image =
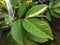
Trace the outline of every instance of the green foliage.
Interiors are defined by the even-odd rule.
[[[26,2],[25,2],[19,5],[18,16],[21,17],[25,14],[26,11],[29,6],[30,1],[29,3],[28,1]],[[24,13],[23,14],[23,12],[24,12]]]
[[[52,37],[53,39],[52,35],[51,30],[48,24],[45,22],[41,20],[34,18],[30,19],[26,19],[23,21],[23,25],[26,30],[33,35],[37,37],[46,38],[52,39],[53,41]],[[33,29],[34,27],[34,31]],[[26,27],[26,25],[27,25],[27,26]],[[30,29],[29,30],[29,28],[30,28]],[[47,32],[46,33],[46,31],[47,31]],[[33,32],[34,32],[34,33],[33,34]]]
[[[3,18],[5,16],[1,11],[0,14],[0,18]]]
[[[13,19],[10,15],[9,17],[6,13],[5,17],[5,21],[7,25],[8,24],[12,22]]]
[[[18,44],[23,45],[24,45],[24,40],[25,34],[22,33],[24,33],[21,23],[22,25],[22,20],[19,20],[15,22],[14,23],[12,26],[11,32],[14,39],[15,39]],[[17,25],[18,25],[18,26],[17,27]],[[17,31],[17,29],[18,29],[18,30]]]
[[[12,5],[16,5],[19,4],[19,0],[10,0]]]
[[[31,17],[37,16],[38,15],[42,13],[46,10],[47,6],[48,5],[41,4],[43,5],[38,5],[33,7],[29,10],[28,11],[26,14],[26,18]]]
[[[1,42],[1,45],[18,45],[14,40],[11,35],[11,33],[5,33],[3,38]]]
[[[60,1],[56,3],[53,7],[53,9],[55,12],[60,14]]]
[[[1,41],[0,39],[0,45],[40,45],[37,43],[44,43],[50,40],[54,40],[54,38],[56,38],[57,42],[59,42],[60,41],[58,37],[52,37],[55,35],[52,33],[52,30],[49,23],[50,21],[51,23],[52,17],[56,18],[60,18],[60,8],[59,10],[60,6],[60,1],[56,0],[55,1],[51,0],[48,1],[46,0],[41,0],[37,2],[34,2],[30,0],[21,0],[21,2],[18,1],[20,0],[10,0],[11,4],[12,4],[14,13],[14,17],[10,16],[12,15],[6,14],[9,13],[5,10],[7,10],[6,5],[4,0],[0,0],[3,2],[0,2],[2,5],[2,7],[0,7],[0,37]],[[54,41],[52,44],[51,42],[51,45],[55,45]],[[47,1],[48,3],[45,2]]]

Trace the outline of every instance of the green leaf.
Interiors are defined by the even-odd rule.
[[[53,8],[57,8],[60,7],[60,1],[58,1],[58,2],[54,4]]]
[[[60,13],[60,1],[58,1],[55,5],[54,3],[53,9],[56,13]]]
[[[0,12],[0,18],[4,18],[5,17],[5,13]]]
[[[31,2],[30,7],[29,5],[29,9],[34,6],[38,5],[38,2]]]
[[[12,27],[11,32],[12,36],[17,43],[21,45],[24,45],[24,43],[23,40],[24,42],[23,35],[24,37],[23,32],[24,34],[23,29],[21,24],[22,22],[22,20],[18,20],[16,21],[15,21]]]
[[[49,39],[53,40],[53,38],[50,26],[49,25],[49,24],[44,21],[40,20],[36,18],[32,18],[30,19],[26,19],[23,21],[23,25],[27,32],[28,32],[33,35],[37,37],[45,38],[49,38]]]
[[[9,33],[5,33],[2,39],[1,44],[4,45],[18,45],[14,40],[12,37],[10,31]]]
[[[19,0],[10,0],[12,5],[17,5],[19,2]]]
[[[50,22],[51,20],[51,16],[50,12],[47,12],[45,16],[45,18],[49,20]]]
[[[0,18],[5,18],[5,20],[4,25],[5,23],[8,24],[11,22],[12,22],[13,18],[7,14],[5,13],[0,12]]]
[[[28,36],[30,39],[40,43],[44,43],[45,42],[49,40],[45,38],[43,38],[37,37],[30,34],[28,34]]]
[[[4,0],[0,0],[0,8],[4,8],[2,7],[6,8],[5,1]]]
[[[21,4],[22,3],[26,1],[31,1],[29,0],[19,0]]]
[[[8,24],[12,22],[13,18],[9,15],[6,14],[5,18],[6,24]]]
[[[49,9],[52,9],[53,7],[53,2],[50,2],[49,5]]]
[[[19,5],[18,14],[19,17],[22,17],[25,13],[28,7],[29,7],[29,3],[31,3],[27,1]]]
[[[5,21],[0,21],[0,28],[5,28],[7,26]]]
[[[41,19],[41,20],[46,22],[48,24],[49,23],[46,19],[42,18]]]
[[[33,44],[37,44],[35,42],[31,41],[31,42],[28,40],[27,37],[25,30],[24,31],[22,27],[21,23],[22,25],[22,20],[17,20],[13,25],[11,31],[12,36],[17,43],[21,45],[32,45],[32,43],[30,43],[33,42]]]
[[[31,9],[30,8],[26,14],[26,18],[31,17],[37,16],[38,15],[42,13],[46,10],[47,6],[48,5],[42,4],[40,5],[33,6]]]
[[[50,11],[52,16],[56,18],[60,18],[60,14],[58,14],[52,10]]]
[[[32,40],[28,39],[27,41],[28,45],[38,45],[38,43],[37,43]]]
[[[55,12],[60,14],[60,8],[56,8],[52,10],[56,11]]]
[[[28,38],[26,38],[24,42],[25,42],[25,45],[37,45],[39,44],[34,41]]]

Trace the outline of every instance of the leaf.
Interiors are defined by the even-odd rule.
[[[53,8],[57,8],[60,7],[60,1],[58,1],[58,2],[54,4]]]
[[[49,27],[49,23],[48,25],[45,21],[40,20],[36,18],[33,18],[29,19],[25,19],[23,22],[23,26],[26,30],[28,32],[33,35],[37,37],[45,38],[49,38],[49,39],[53,40],[53,38],[50,26]]]
[[[27,1],[25,2],[20,5],[19,6],[18,12],[18,16],[21,17],[25,14],[26,11],[29,6],[29,3],[31,3]]]
[[[48,5],[43,4],[39,5],[33,6],[31,9],[30,8],[26,14],[26,18],[33,17],[38,15],[42,13],[46,10],[47,6]]]
[[[5,33],[2,39],[1,44],[4,45],[18,45],[14,40],[12,37],[10,31],[9,33]]]
[[[25,42],[25,45],[38,45],[38,43],[28,38],[26,38],[24,42]]]
[[[4,0],[0,0],[0,8],[4,8],[2,7],[6,8],[5,1]]]
[[[0,21],[0,29],[5,28],[6,26],[9,27],[7,26],[5,21]]]
[[[41,2],[47,1],[45,0],[38,0]]]
[[[60,14],[58,14],[52,10],[50,11],[52,16],[56,18],[60,18]]]
[[[5,14],[1,12],[0,13],[0,18],[4,18],[5,16]]]
[[[13,38],[18,44],[23,45],[24,45],[24,43],[23,40],[24,42],[23,36],[24,38],[23,32],[24,34],[23,29],[21,24],[22,22],[22,20],[18,20],[16,21],[15,21],[12,27],[11,32]]]
[[[60,14],[60,8],[56,8],[52,10],[56,11],[55,12]]]
[[[5,18],[5,20],[4,25],[5,23],[8,24],[11,22],[12,22],[13,18],[7,14],[5,13],[0,12],[0,18]]]
[[[29,9],[32,7],[37,5],[39,3],[37,2],[31,2],[30,7],[29,5]]]
[[[19,4],[19,0],[10,0],[10,1],[12,5],[16,5]]]
[[[13,25],[11,31],[12,36],[17,43],[21,45],[32,45],[32,43],[30,43],[33,42],[35,45],[36,43],[32,41],[30,41],[32,42],[30,42],[27,38],[27,36],[25,30],[24,31],[22,27],[21,23],[22,25],[22,20],[17,20]]]
[[[13,18],[9,15],[6,14],[5,18],[6,24],[8,24],[12,22],[13,20]]]
[[[44,43],[45,42],[49,40],[45,38],[43,38],[37,37],[30,34],[28,34],[28,37],[32,40],[40,43]]]
[[[47,12],[45,16],[45,18],[49,20],[50,22],[51,20],[51,16],[50,12]]]
[[[41,19],[41,20],[46,22],[48,25],[49,23],[46,19],[42,18]]]
[[[29,44],[27,45],[38,45],[38,43],[37,43],[32,40],[28,39],[27,43]]]
[[[60,14],[60,1],[58,1],[55,5],[54,3],[53,9],[55,12]]]
[[[19,0],[21,4],[22,3],[26,1],[31,1],[29,0]]]
[[[49,5],[49,9],[52,9],[53,7],[53,2],[50,2]]]

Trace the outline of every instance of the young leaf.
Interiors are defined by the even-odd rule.
[[[6,24],[8,24],[12,22],[13,18],[10,16],[6,14],[5,18]]]
[[[25,2],[20,5],[19,4],[18,16],[21,17],[25,14],[26,11],[29,6],[29,3],[31,3],[27,1]]]
[[[0,24],[0,29],[5,27],[6,26],[7,26],[5,21],[1,21]]]
[[[28,12],[26,14],[26,18],[33,17],[38,15],[42,13],[46,10],[47,6],[48,5],[42,4],[41,5],[37,5],[28,10]]]
[[[49,38],[49,39],[53,40],[53,38],[51,30],[49,24],[48,24],[44,21],[40,20],[36,18],[32,18],[30,19],[26,19],[23,21],[23,25],[27,32],[28,32],[33,35],[37,37],[45,38]]]

